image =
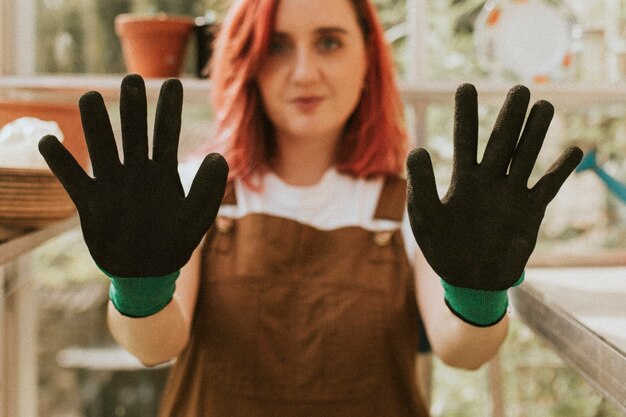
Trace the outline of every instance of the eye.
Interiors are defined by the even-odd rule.
[[[338,49],[342,47],[343,43],[337,37],[331,36],[324,36],[318,40],[318,47],[323,51],[330,52]]]
[[[268,51],[270,55],[278,55],[283,54],[289,51],[291,46],[288,40],[284,38],[280,37],[271,37],[269,44]]]

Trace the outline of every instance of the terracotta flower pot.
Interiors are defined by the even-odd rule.
[[[189,17],[171,16],[160,14],[153,16],[143,16],[135,14],[119,14],[115,20],[115,30],[121,41],[124,58],[128,72],[137,73],[147,78],[163,78],[179,76],[182,70],[187,47],[194,25],[194,18]]]

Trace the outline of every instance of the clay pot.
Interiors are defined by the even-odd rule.
[[[150,16],[145,16],[134,14],[119,14],[115,20],[115,30],[121,41],[124,58],[128,72],[139,74],[146,78],[163,78],[179,76],[182,70],[187,47],[189,39],[194,27],[194,18],[161,14]]]

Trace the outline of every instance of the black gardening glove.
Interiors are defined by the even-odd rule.
[[[428,263],[441,278],[445,288],[447,305],[459,316],[470,323],[484,326],[494,324],[504,315],[507,305],[506,290],[521,281],[527,261],[535,246],[539,228],[547,205],[554,197],[565,180],[581,160],[583,151],[576,147],[568,148],[541,179],[530,190],[527,184],[554,112],[552,105],[545,101],[538,101],[532,108],[524,127],[524,121],[531,94],[526,87],[517,86],[510,90],[496,122],[481,162],[477,162],[478,121],[476,89],[471,85],[466,84],[459,87],[456,94],[453,173],[449,190],[441,201],[438,197],[433,170],[429,155],[424,149],[413,149],[408,158],[408,210],[413,233]]]
[[[218,154],[208,155],[203,161],[186,198],[177,169],[177,151],[180,132],[183,90],[180,81],[171,78],[163,84],[157,106],[155,120],[152,159],[148,156],[147,110],[145,86],[142,77],[130,74],[122,80],[120,106],[124,163],[120,162],[112,129],[103,99],[98,92],[89,92],[82,96],[79,103],[84,130],[95,178],[89,177],[55,136],[45,136],[39,143],[40,152],[77,207],[85,241],[96,264],[110,277],[123,278],[120,282],[134,286],[146,281],[137,278],[155,278],[167,276],[172,279],[169,285],[173,292],[173,281],[214,221],[224,193],[228,170],[227,162]],[[142,294],[151,292],[143,287]]]

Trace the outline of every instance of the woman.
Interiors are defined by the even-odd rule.
[[[39,149],[78,206],[85,239],[96,262],[112,281],[108,321],[114,337],[145,364],[154,365],[177,358],[163,399],[161,416],[428,416],[413,379],[420,314],[435,353],[451,365],[475,370],[495,354],[507,334],[506,290],[520,280],[546,205],[581,158],[579,150],[570,149],[531,191],[525,186],[553,113],[546,101],[535,104],[518,143],[529,99],[529,91],[521,86],[510,91],[481,164],[476,163],[477,116],[476,91],[466,84],[457,93],[454,172],[450,191],[442,201],[438,200],[428,154],[419,149],[409,155],[409,211],[406,217],[406,184],[402,177],[407,145],[389,55],[372,5],[366,0],[243,0],[234,3],[217,41],[212,72],[218,136],[231,171],[227,187],[225,161],[215,153],[204,159],[185,199],[175,166],[183,89],[175,79],[165,82],[157,109],[152,160],[148,159],[145,93],[142,80],[135,75],[123,79],[121,101],[124,164],[120,163],[104,106],[98,93],[87,93],[80,102],[95,178],[90,179],[52,136],[42,139]],[[195,250],[216,216],[215,225]]]

